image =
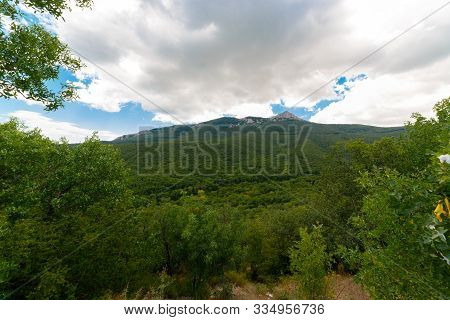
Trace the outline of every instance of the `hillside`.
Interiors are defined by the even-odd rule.
[[[441,231],[449,228],[448,210],[450,193],[448,163],[443,163],[449,153],[449,115],[450,99],[435,104],[436,118],[417,117],[416,122],[405,125],[405,135],[378,139],[373,143],[363,142],[385,135],[398,135],[402,130],[367,127],[311,124],[285,115],[280,119],[217,119],[205,124],[164,128],[141,133],[133,142],[103,143],[95,136],[78,145],[53,142],[35,130],[27,130],[15,119],[0,125],[0,183],[2,189],[0,196],[0,261],[6,281],[0,281],[0,297],[19,299],[100,299],[104,298],[155,299],[245,299],[249,298],[300,299],[351,298],[396,299],[444,299],[449,291],[448,242]],[[353,137],[364,138],[328,148],[333,142]],[[42,277],[34,277],[55,262],[62,263]],[[313,174],[291,170],[298,167],[305,169],[306,159],[311,165]]]
[[[129,165],[140,174],[152,174],[159,173],[171,175],[200,174],[232,174],[257,174],[263,170],[270,175],[295,175],[316,172],[326,150],[336,142],[359,138],[369,143],[386,136],[400,136],[404,131],[404,127],[378,127],[350,124],[321,124],[305,121],[288,112],[270,118],[252,117],[241,118],[224,117],[197,124],[179,125],[142,131],[138,133],[121,136],[112,142],[118,146]],[[279,163],[279,159],[284,157],[283,163]]]
[[[299,127],[306,126],[311,129],[311,133],[318,141],[322,138],[321,146],[328,146],[338,140],[345,140],[355,138],[360,138],[371,141],[384,136],[398,136],[404,131],[404,127],[379,127],[355,124],[321,124],[307,121],[299,118],[291,113],[287,111],[270,118],[254,117],[251,116],[239,119],[232,117],[222,117],[197,124],[175,125],[173,126],[141,131],[137,133],[124,135],[115,139],[112,143],[129,143],[144,139],[147,135],[156,134],[163,139],[177,138],[180,133],[205,127],[215,127],[219,130],[224,131],[237,131],[247,127],[254,127],[265,128],[276,125],[283,127],[294,125]]]

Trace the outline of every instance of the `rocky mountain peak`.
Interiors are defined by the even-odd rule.
[[[288,111],[285,111],[277,115],[272,117],[271,119],[276,120],[300,120],[300,118]]]

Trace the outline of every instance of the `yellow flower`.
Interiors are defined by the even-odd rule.
[[[438,205],[437,206],[434,211],[434,213],[437,219],[441,222],[443,221],[441,217],[441,213],[442,214],[446,215],[446,213],[443,207],[442,201],[439,201]]]

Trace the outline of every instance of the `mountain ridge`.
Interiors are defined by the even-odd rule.
[[[323,132],[325,128],[327,133],[337,130],[336,134],[341,133],[352,133],[363,132],[386,133],[386,135],[398,135],[397,133],[403,132],[405,128],[401,126],[395,127],[382,127],[358,124],[328,124],[316,123],[305,120],[295,115],[288,111],[284,111],[284,112],[268,118],[263,117],[249,116],[241,118],[226,116],[198,123],[194,124],[185,124],[154,128],[146,130],[142,130],[136,133],[125,134],[111,141],[114,143],[129,142],[135,140],[141,135],[149,134],[151,132],[156,132],[169,129],[186,128],[198,128],[209,125],[216,126],[222,128],[227,128],[231,129],[243,126],[251,126],[266,125],[272,123],[286,124],[309,125],[313,128],[318,128]]]
[[[369,143],[385,137],[396,137],[404,133],[404,127],[378,127],[354,124],[347,125],[333,124],[321,124],[307,121],[299,118],[289,113],[285,113],[270,118],[254,117],[245,117],[240,119],[232,117],[223,117],[192,125],[177,125],[141,131],[135,134],[124,135],[109,143],[114,144],[119,148],[123,157],[133,170],[140,170],[146,167],[149,155],[153,154],[151,158],[157,159],[164,170],[168,171],[184,157],[190,155],[190,170],[197,170],[203,156],[208,151],[215,156],[213,164],[221,169],[217,172],[226,172],[230,167],[237,170],[246,160],[238,160],[254,157],[258,164],[270,163],[270,159],[274,157],[289,155],[289,145],[294,144],[297,148],[294,154],[300,154],[307,158],[313,172],[317,172],[329,148],[338,142],[359,139]],[[183,157],[182,152],[187,152]]]

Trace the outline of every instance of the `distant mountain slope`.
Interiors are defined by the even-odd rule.
[[[231,117],[224,117],[197,124],[187,125],[179,125],[142,131],[138,133],[125,135],[111,142],[119,147],[126,161],[139,173],[150,173],[163,172],[170,175],[175,167],[176,174],[189,174],[193,172],[230,173],[256,174],[263,167],[273,163],[279,159],[287,159],[291,164],[295,162],[300,166],[302,172],[316,171],[327,149],[336,142],[358,138],[370,142],[386,136],[398,136],[404,132],[404,127],[393,127],[387,128],[362,125],[330,124],[321,124],[305,121],[288,112],[270,118],[250,117],[239,119]],[[159,171],[154,168],[149,168],[149,162],[163,169]],[[278,173],[288,170],[283,167],[276,167]],[[243,164],[253,168],[242,172]],[[205,159],[212,163],[207,164]]]
[[[377,127],[365,125],[353,124],[322,124],[309,122],[300,118],[289,112],[286,111],[271,118],[253,117],[247,117],[240,119],[232,117],[222,117],[197,124],[187,125],[178,125],[142,131],[138,133],[124,135],[115,139],[113,143],[126,143],[135,142],[139,139],[151,134],[157,134],[161,137],[170,138],[176,138],[178,133],[207,126],[212,126],[216,127],[220,130],[229,130],[244,129],[251,126],[266,127],[270,125],[289,126],[308,126],[310,129],[310,134],[316,137],[320,137],[325,146],[338,140],[345,140],[355,138],[361,138],[370,141],[386,136],[397,136],[404,132],[404,127]]]

